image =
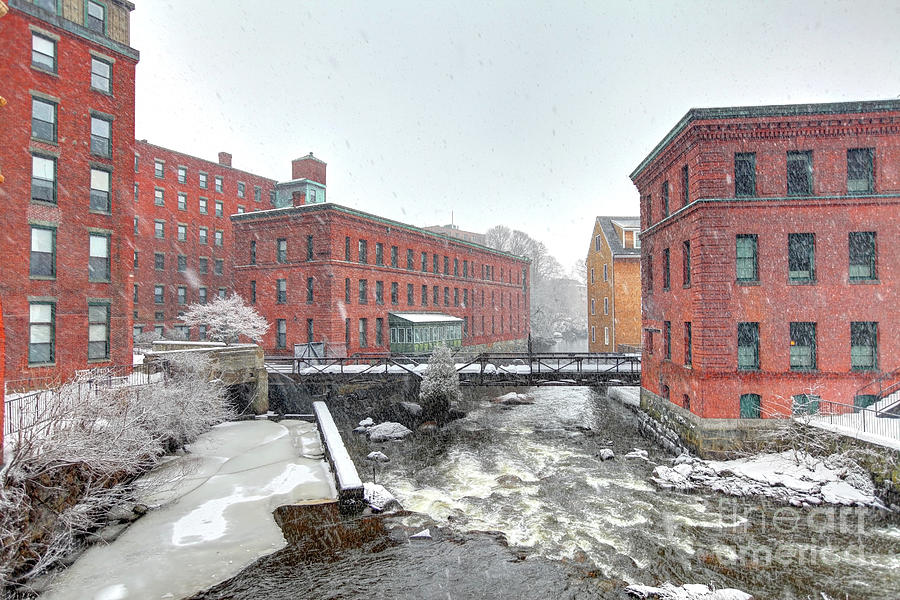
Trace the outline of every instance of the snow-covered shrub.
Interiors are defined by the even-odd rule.
[[[452,405],[458,402],[460,397],[459,378],[449,348],[443,345],[438,345],[434,350],[420,386],[419,397],[425,417],[430,420],[448,413]]]
[[[218,298],[207,304],[194,304],[189,306],[182,319],[187,326],[205,326],[207,330],[206,335],[209,340],[229,344],[238,340],[240,336],[244,336],[254,341],[259,342],[268,329],[269,324],[253,307],[246,305],[241,297],[235,293],[226,298]]]
[[[210,379],[209,363],[205,357],[187,355],[174,360],[170,367],[171,376],[163,383],[140,387],[107,387],[92,385],[88,376],[60,386],[52,401],[42,404],[34,419],[12,436],[7,462],[0,471],[0,590],[38,574],[76,548],[81,537],[103,524],[107,510],[133,496],[132,482],[155,464],[164,451],[192,441],[200,434],[231,415],[222,382]]]
[[[191,442],[214,425],[234,417],[234,413],[227,399],[225,386],[212,372],[212,364],[207,355],[193,352],[180,354],[168,363],[169,376],[164,386],[149,386],[138,391],[140,407],[149,431],[160,440],[166,450],[173,450]]]

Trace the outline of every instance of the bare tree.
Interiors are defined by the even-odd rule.
[[[244,336],[258,343],[269,328],[269,324],[253,307],[246,305],[241,297],[235,293],[226,298],[218,298],[207,304],[194,304],[189,306],[183,317],[184,323],[189,326],[205,326],[207,330],[206,334],[208,339],[229,344],[238,340],[240,336]]]
[[[103,525],[110,508],[133,498],[135,478],[150,469],[166,450],[181,446],[232,414],[221,382],[212,378],[205,357],[191,356],[171,363],[170,376],[165,382],[141,387],[96,387],[87,377],[60,386],[52,401],[36,406],[38,412],[14,436],[6,465],[0,471],[0,589],[22,585],[77,548],[83,536]]]
[[[460,398],[459,378],[449,349],[441,343],[433,351],[428,366],[420,386],[419,398],[426,416],[440,418],[447,415],[450,409]]]

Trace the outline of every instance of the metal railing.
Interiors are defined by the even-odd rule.
[[[31,426],[45,414],[52,404],[61,401],[61,390],[64,385],[76,386],[72,393],[78,398],[101,389],[145,386],[165,378],[165,370],[160,365],[118,365],[77,371],[74,379],[64,384],[57,382],[43,389],[35,390],[36,384],[47,383],[43,380],[31,380],[32,386],[22,386],[33,391],[21,393],[8,392],[4,399],[4,436],[11,436],[24,428]],[[29,380],[19,380],[23,383]]]
[[[495,383],[499,380],[507,380],[530,384],[541,381],[557,381],[614,380],[620,376],[631,381],[640,375],[640,356],[614,353],[489,353],[468,354],[460,352],[453,358],[462,383]],[[312,361],[291,357],[269,357],[264,360],[269,369],[282,373],[303,376],[369,377],[373,376],[408,375],[422,377],[425,371],[420,367],[428,362],[428,356],[412,355],[393,355],[382,353],[353,354],[347,358],[336,357],[319,359]]]
[[[838,402],[818,399],[818,411],[808,414],[797,414],[793,416],[796,421],[833,432],[858,438],[882,445],[892,445],[892,443],[900,443],[900,418],[871,409]]]
[[[880,375],[869,383],[857,390],[855,396],[866,395],[875,396],[876,402],[881,400],[900,390],[900,368],[894,370]],[[896,413],[900,404],[900,400],[887,406],[880,406],[877,413]]]

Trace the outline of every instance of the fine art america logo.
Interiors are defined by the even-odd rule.
[[[731,535],[697,555],[703,560],[726,564],[758,567],[819,565],[834,566],[852,559],[861,559],[865,551],[861,538],[865,534],[866,518],[872,512],[862,507],[833,506],[805,508],[785,507],[741,507],[721,498],[714,514],[721,515],[721,521],[714,526],[718,531],[727,530]],[[688,519],[675,515],[665,515],[662,522],[666,536],[673,540],[679,538],[678,528],[694,526]]]

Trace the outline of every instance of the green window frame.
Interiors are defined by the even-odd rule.
[[[755,153],[734,153],[734,169],[735,197],[752,197],[756,196],[756,157]]]
[[[819,396],[812,394],[800,394],[792,396],[792,415],[811,415],[819,413],[819,403],[821,399]]]
[[[878,322],[850,322],[851,349],[850,347],[851,369],[855,371],[876,371],[878,367],[878,357],[877,338]]]
[[[849,262],[848,273],[850,281],[876,280],[876,232],[849,232],[848,237],[848,246]]]
[[[736,280],[739,282],[757,282],[759,277],[758,270],[758,236],[755,234],[740,234],[736,236]]]
[[[874,192],[874,148],[847,149],[847,190],[849,195],[858,194],[866,194]]]
[[[787,151],[786,173],[787,185],[787,195],[794,197],[811,196],[813,192],[813,158],[812,151]]]
[[[737,324],[737,368],[740,370],[758,370],[760,367],[759,344],[759,323],[755,322],[743,322]]]
[[[54,157],[36,154],[32,154],[32,164],[31,197],[32,201],[47,202],[57,204],[57,159]]]
[[[55,302],[29,302],[29,334],[28,361],[29,365],[48,364],[55,362]]]
[[[85,26],[91,30],[101,34],[106,34],[107,15],[107,10],[106,6],[93,0],[88,0],[85,4]]]
[[[815,235],[811,233],[793,233],[788,235],[788,259],[789,279],[790,283],[812,283],[816,281],[815,266]]]
[[[111,238],[110,234],[99,234],[91,233],[89,237],[88,281],[92,282],[101,282],[105,283],[110,281],[110,262]]]
[[[56,228],[50,227],[31,225],[31,248],[29,270],[30,277],[49,278],[56,278]]]
[[[42,98],[32,97],[31,138],[54,143],[57,142],[57,120],[58,108],[56,103]]]
[[[792,322],[790,325],[790,367],[792,371],[797,371],[814,370],[817,368],[816,345],[816,322]]]
[[[110,356],[110,307],[109,303],[92,302],[88,304],[88,360],[108,360]]]
[[[761,418],[761,398],[760,394],[750,393],[740,395],[739,408],[739,416],[743,419],[757,419]]]

